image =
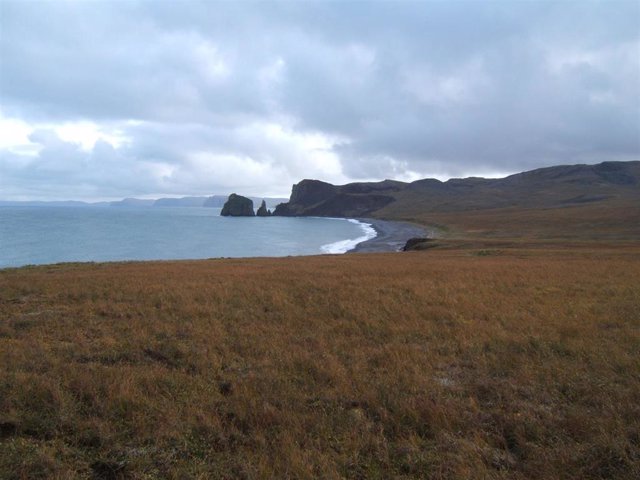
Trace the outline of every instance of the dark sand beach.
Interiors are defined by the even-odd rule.
[[[347,253],[395,252],[393,251],[400,251],[408,239],[416,237],[427,237],[431,238],[435,236],[435,232],[418,225],[406,222],[391,221],[367,218],[358,218],[359,221],[370,224],[375,230],[377,234],[375,238],[363,242],[358,245]]]

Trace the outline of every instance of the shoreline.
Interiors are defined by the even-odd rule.
[[[419,225],[407,222],[384,220],[368,218],[355,218],[360,222],[370,225],[377,232],[375,237],[357,244],[356,247],[346,252],[347,254],[354,253],[366,253],[397,252],[401,250],[408,239],[416,237],[423,237],[432,238],[435,236],[434,231]]]
[[[369,218],[341,218],[345,220],[352,220],[365,225],[369,225],[375,232],[376,236],[358,243],[351,249],[341,252],[321,252],[294,256],[337,255],[356,253],[372,253],[395,252],[401,251],[408,239],[416,237],[425,237],[432,238],[436,235],[434,231],[419,225],[407,222],[375,219]],[[240,257],[231,257],[222,256],[218,257],[184,258],[132,259],[94,260],[66,260],[48,263],[29,263],[22,265],[0,265],[0,271],[33,267],[67,264],[92,264],[142,262],[149,263],[155,262],[192,261],[231,258],[263,258],[250,256]],[[266,258],[285,258],[293,255],[283,255],[285,256],[265,257]],[[335,243],[349,242],[354,239],[346,239]]]

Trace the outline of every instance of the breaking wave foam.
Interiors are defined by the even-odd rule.
[[[362,229],[364,235],[353,239],[347,239],[324,245],[320,247],[321,252],[325,254],[341,254],[353,249],[360,243],[375,238],[377,234],[374,228],[370,224],[353,219],[348,219],[349,222],[356,224]]]

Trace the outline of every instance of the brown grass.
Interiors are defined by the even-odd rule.
[[[428,211],[419,204],[413,205],[406,202],[397,202],[377,212],[376,217],[401,220],[438,227],[440,236],[456,238],[466,238],[481,239],[495,238],[562,243],[569,241],[608,241],[630,241],[637,242],[640,237],[640,197],[631,199],[612,199],[606,202],[594,204],[548,208],[523,208],[519,207],[487,209],[470,209],[450,212]]]
[[[554,479],[639,478],[640,465],[640,248],[552,250],[449,249],[413,253],[300,258],[47,266],[0,271],[0,478],[520,478]]]

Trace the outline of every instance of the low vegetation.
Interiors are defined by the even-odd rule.
[[[526,208],[513,207],[509,208],[474,209],[451,212],[427,211],[420,202],[413,205],[403,202],[393,204],[373,215],[382,218],[389,218],[433,226],[437,228],[440,237],[459,239],[502,239],[520,242],[524,239],[531,241],[560,244],[568,242],[637,242],[640,237],[640,194],[635,198],[611,199],[601,203],[545,208],[538,207]]]
[[[451,246],[422,252],[325,257],[43,266],[0,271],[0,479],[65,478],[478,478],[541,479],[640,478],[640,248],[633,246],[517,249],[507,245]]]

